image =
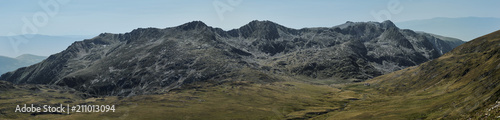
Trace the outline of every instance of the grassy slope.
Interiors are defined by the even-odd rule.
[[[439,58],[426,63],[389,74],[378,77],[368,82],[373,86],[372,90],[365,89],[367,92],[372,91],[381,94],[370,100],[351,104],[358,104],[359,107],[353,107],[351,111],[342,111],[339,116],[353,118],[377,118],[384,119],[393,117],[392,119],[400,118],[407,119],[435,119],[442,118],[446,119],[469,118],[494,118],[500,115],[499,109],[495,109],[485,112],[499,100],[500,92],[500,30],[488,35],[478,38],[459,47]],[[334,116],[338,114],[331,113],[330,116]],[[357,114],[351,116],[347,113]],[[335,120],[336,117],[329,117]],[[375,101],[384,101],[379,103]]]

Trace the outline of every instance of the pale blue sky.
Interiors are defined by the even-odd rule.
[[[0,5],[0,37],[12,34],[32,33],[48,35],[96,35],[103,32],[118,33],[124,33],[140,27],[151,27],[162,28],[176,26],[194,20],[201,20],[210,26],[217,27],[227,30],[239,27],[253,20],[270,20],[292,28],[315,27],[326,27],[333,26],[350,21],[377,21],[371,12],[389,11],[391,3],[401,10],[396,13],[391,13],[391,21],[398,22],[411,20],[428,19],[438,17],[494,17],[499,18],[500,0],[484,0],[480,1],[464,0],[353,0],[237,0],[143,0],[137,1],[115,0],[64,0],[68,3],[58,3],[59,9],[56,15],[47,17],[47,24],[36,26],[37,32],[22,32],[23,28],[26,24],[25,20],[33,22],[33,16],[39,16],[45,14],[42,5],[38,2],[53,1],[58,0],[1,0]],[[218,14],[215,5],[232,10]],[[44,17],[38,17],[38,20],[44,22]],[[232,3],[229,1],[237,1]]]

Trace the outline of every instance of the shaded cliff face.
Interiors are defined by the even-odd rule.
[[[51,84],[71,87],[81,91],[97,95],[126,95],[149,94],[167,91],[181,86],[188,83],[211,82],[219,82],[227,80],[241,80],[257,82],[268,82],[280,80],[277,76],[303,76],[319,79],[331,79],[344,82],[355,81],[361,81],[410,66],[419,64],[440,56],[442,52],[452,50],[441,46],[447,43],[435,44],[431,42],[443,40],[424,33],[416,33],[410,30],[401,30],[388,20],[382,23],[370,22],[350,22],[330,28],[315,28],[291,29],[269,21],[254,21],[237,29],[226,31],[219,28],[211,28],[199,20],[174,27],[162,29],[150,28],[140,28],[124,34],[112,34],[104,33],[91,39],[76,42],[60,53],[52,55],[43,62],[2,75],[0,79],[17,83]]]

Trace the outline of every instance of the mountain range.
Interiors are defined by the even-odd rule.
[[[460,40],[404,29],[399,29],[392,21],[376,22],[349,22],[333,27],[328,27],[292,29],[270,21],[253,21],[237,29],[226,31],[219,28],[211,27],[200,21],[194,21],[179,26],[162,29],[154,28],[140,28],[124,34],[117,34],[103,33],[98,36],[71,44],[66,50],[50,56],[43,62],[2,75],[0,79],[17,84],[44,84],[65,86],[94,95],[110,95],[131,96],[141,94],[163,93],[189,84],[208,83],[220,83],[226,81],[248,81],[262,83],[277,81],[281,81],[280,76],[290,76],[298,78],[311,78],[322,83],[342,83],[359,82],[434,59],[451,50],[464,42]]]
[[[199,61],[208,61],[203,63],[210,67],[217,67],[211,72],[216,74],[220,65],[230,66],[238,72],[231,71],[205,80],[186,82],[179,87],[160,94],[137,95],[127,97],[119,96],[97,96],[93,93],[74,87],[57,84],[15,84],[5,81],[0,81],[0,104],[25,103],[60,105],[61,103],[83,105],[89,104],[104,105],[111,104],[116,105],[116,112],[100,114],[77,113],[66,115],[57,112],[49,113],[22,113],[11,111],[16,107],[12,105],[0,106],[0,118],[11,119],[208,119],[357,119],[496,119],[500,118],[500,44],[500,30],[495,32],[479,37],[445,52],[438,57],[419,64],[372,78],[362,82],[336,84],[328,83],[323,81],[337,81],[342,79],[324,79],[285,71],[279,72],[270,71],[262,67],[268,58],[253,58],[255,51],[247,51],[232,53],[230,49],[220,46],[198,52],[209,53],[205,57],[194,62],[189,66],[200,65]],[[193,29],[183,30],[186,24],[171,28],[186,33],[174,35],[188,36],[199,39],[201,33],[191,33],[203,31],[210,33],[213,28],[205,26],[199,22],[195,22]],[[215,65],[213,61],[221,61],[220,57],[231,60],[255,60],[258,67],[249,67],[239,68],[230,62]],[[133,41],[128,44],[122,45],[131,50],[119,50],[121,54],[108,53],[115,56],[123,56],[127,53],[142,50],[132,47],[148,43],[144,41],[131,45]],[[420,35],[443,40],[443,44],[429,43],[430,46],[449,44],[446,39],[454,39],[426,33],[414,32]],[[66,50],[82,56],[87,59],[97,59],[82,51],[90,48],[79,45],[82,49],[78,50],[70,49]],[[104,47],[101,42],[107,42],[98,36],[86,41]],[[195,55],[191,49],[175,51],[166,55],[179,56],[189,52]],[[273,55],[264,52],[262,56],[272,57],[274,56],[283,57],[279,51]],[[147,36],[145,40],[158,41],[146,34],[155,32],[142,32],[143,37]],[[334,27],[345,31],[350,22]],[[179,71],[175,65],[164,73]],[[49,60],[45,60],[40,66],[50,67]],[[358,22],[357,24],[384,24],[369,22]],[[243,55],[235,58],[226,57],[232,54]],[[271,64],[269,69],[283,69]],[[15,71],[3,75],[17,76]],[[155,47],[156,42],[143,46]],[[107,59],[100,62],[111,63],[112,59]],[[87,62],[91,66],[103,63]],[[89,84],[83,84],[79,85],[104,85],[99,83]],[[175,45],[184,44],[189,44],[189,42],[180,43],[178,40]],[[173,59],[161,58],[167,59],[173,63],[179,62]],[[142,94],[147,94],[153,90],[145,90]],[[149,62],[134,62],[139,65]],[[65,57],[58,57],[54,55],[54,59],[60,59]],[[151,76],[144,72],[141,76]],[[102,72],[94,66],[93,70]],[[199,26],[206,30],[197,30]],[[241,50],[246,47],[234,47]],[[53,73],[57,73],[59,69],[54,69]],[[114,34],[106,34],[112,36],[121,36]],[[158,66],[145,68],[149,70]],[[98,51],[94,48],[87,51]],[[194,68],[193,73],[200,71]],[[224,54],[213,52],[218,50]],[[107,77],[103,76],[92,81]],[[22,68],[17,71],[27,71]],[[118,67],[110,70],[120,70]],[[291,64],[279,63],[286,66]],[[21,72],[17,74],[29,75]],[[253,21],[259,23],[265,21]],[[128,42],[127,39],[120,42]],[[436,39],[426,39],[432,41]]]

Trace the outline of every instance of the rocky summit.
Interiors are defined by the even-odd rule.
[[[66,86],[77,90],[95,95],[111,95],[130,96],[140,94],[150,94],[168,91],[189,84],[208,82],[218,82],[236,80],[258,82],[271,82],[280,80],[278,76],[301,77],[338,82],[358,82],[411,66],[414,66],[438,57],[465,42],[444,37],[405,29],[400,29],[390,21],[379,22],[348,22],[344,24],[332,27],[293,29],[268,21],[253,21],[239,28],[226,31],[219,28],[211,27],[200,21],[194,21],[179,26],[162,29],[152,28],[140,28],[124,34],[116,34],[104,33],[91,39],[75,42],[62,52],[52,55],[42,62],[4,74],[0,78],[16,84],[44,84]]]

